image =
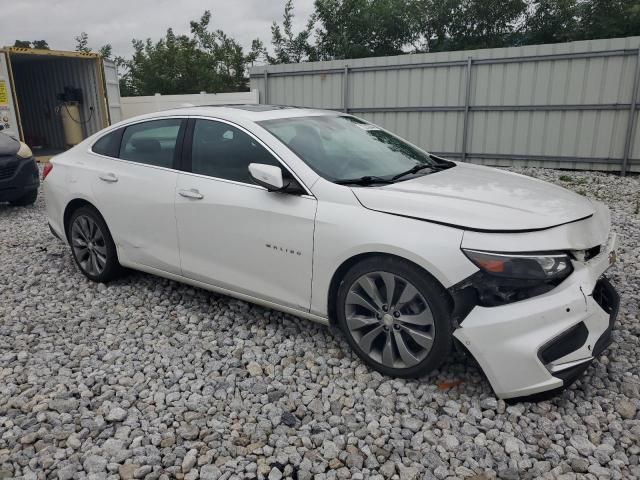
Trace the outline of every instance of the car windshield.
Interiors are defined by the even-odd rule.
[[[438,160],[378,127],[351,116],[309,116],[262,121],[258,123],[283,142],[321,176],[336,183],[359,183],[363,184],[390,183],[450,167],[454,163]]]

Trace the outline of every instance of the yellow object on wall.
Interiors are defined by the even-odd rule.
[[[4,80],[0,80],[0,105],[4,106],[8,105],[8,94],[7,90],[6,81]]]
[[[65,141],[66,146],[75,146],[83,140],[82,123],[78,102],[65,102],[60,107],[60,114],[62,119]]]

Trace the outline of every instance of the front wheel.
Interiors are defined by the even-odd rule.
[[[428,274],[406,261],[391,257],[372,257],[357,264],[348,271],[339,287],[337,297],[337,319],[351,347],[364,362],[383,374],[400,377],[416,377],[424,375],[438,367],[449,355],[452,340],[450,318],[445,291],[441,285]]]
[[[102,217],[95,209],[88,207],[82,207],[73,212],[70,219],[68,230],[68,238],[71,246],[74,259],[83,274],[91,280],[98,282],[107,282],[115,278],[119,275],[121,268],[118,261],[116,248],[108,228]]]

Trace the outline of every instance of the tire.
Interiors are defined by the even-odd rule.
[[[21,197],[17,199],[10,202],[11,205],[18,206],[28,206],[34,204],[36,200],[38,195],[38,189],[33,189],[25,194]]]
[[[68,226],[67,237],[71,246],[72,255],[80,271],[88,278],[93,281],[103,283],[108,282],[118,277],[121,272],[121,267],[118,261],[116,248],[108,228],[104,220],[97,210],[91,207],[86,206],[77,209],[71,215]]]
[[[399,258],[378,256],[366,259],[356,264],[347,271],[338,288],[336,310],[338,323],[352,349],[367,365],[383,374],[395,377],[412,378],[423,376],[440,366],[450,353],[452,344],[452,331],[446,291],[435,279],[412,264]]]

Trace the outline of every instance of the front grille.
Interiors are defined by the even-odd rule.
[[[0,166],[0,180],[5,180],[10,178],[13,177],[17,169],[18,165],[17,163],[11,163],[13,164],[3,165],[5,166]]]

